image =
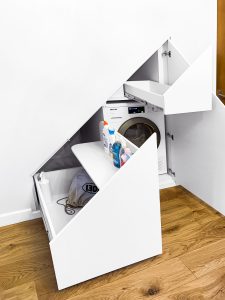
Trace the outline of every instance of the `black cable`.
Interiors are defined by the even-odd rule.
[[[65,212],[65,213],[69,215],[73,215],[76,211],[75,207],[71,206],[73,205],[68,204],[68,197],[63,197],[65,198],[62,198],[58,200],[57,199],[57,204],[60,205],[64,206]],[[64,200],[67,199],[65,202],[66,203],[60,203],[60,201]]]

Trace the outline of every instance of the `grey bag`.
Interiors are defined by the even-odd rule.
[[[81,207],[85,206],[90,199],[98,192],[98,188],[97,187],[83,168],[74,177],[70,187],[69,192],[67,204],[68,204],[74,207]]]

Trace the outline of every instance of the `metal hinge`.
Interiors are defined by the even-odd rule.
[[[173,170],[169,168],[168,171],[169,174],[175,177],[176,175],[176,174]]]
[[[172,138],[170,139],[174,140],[174,135],[170,133],[166,133],[167,137]]]
[[[171,57],[172,55],[171,51],[164,51],[162,54],[162,56],[166,56]]]

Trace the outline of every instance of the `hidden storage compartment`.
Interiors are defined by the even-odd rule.
[[[102,109],[98,110],[70,140],[65,143],[61,149],[46,162],[34,176],[34,180],[36,185],[40,207],[45,226],[50,240],[54,239],[72,218],[77,215],[82,208],[77,208],[73,209],[71,214],[66,213],[65,206],[71,184],[75,175],[83,169],[85,170],[99,190],[104,187],[114,174],[120,170],[113,165],[112,157],[105,153],[103,143],[100,139],[99,130],[99,122],[103,120],[102,113]],[[134,154],[138,148],[124,137],[118,133],[116,133],[116,140],[120,141],[124,140],[133,153]],[[47,191],[46,193],[45,186],[43,191],[43,182],[48,181],[47,182]],[[41,177],[44,173],[44,181],[41,181]],[[49,197],[49,189],[51,194]]]
[[[80,171],[81,167],[72,168],[60,170],[45,172],[45,178],[49,181],[51,193],[51,199],[47,199],[42,191],[39,178],[40,173],[36,174],[34,177],[36,185],[39,198],[40,208],[42,212],[42,217],[43,217],[46,229],[49,235],[50,240],[55,237],[66,224],[78,213],[80,209],[76,209],[74,214],[72,215],[65,213],[65,207],[57,203],[58,200],[61,204],[65,204],[66,199],[68,195],[69,189],[72,181],[76,173]]]
[[[211,88],[212,83],[211,78],[211,52],[210,48],[204,52],[190,65],[169,39],[169,40],[164,43],[161,48],[154,53],[127,81],[124,85],[124,92],[126,97],[140,101],[145,101],[161,108],[164,110],[165,115],[192,112],[208,110],[212,109]]]

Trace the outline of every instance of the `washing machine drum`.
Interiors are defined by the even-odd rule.
[[[135,117],[137,118],[132,118],[123,123],[120,127],[118,131],[121,134],[138,147],[139,147],[154,133],[158,134],[157,135],[157,146],[159,147],[160,142],[161,138],[159,129],[158,128],[155,123],[150,120],[146,118],[140,117]]]

